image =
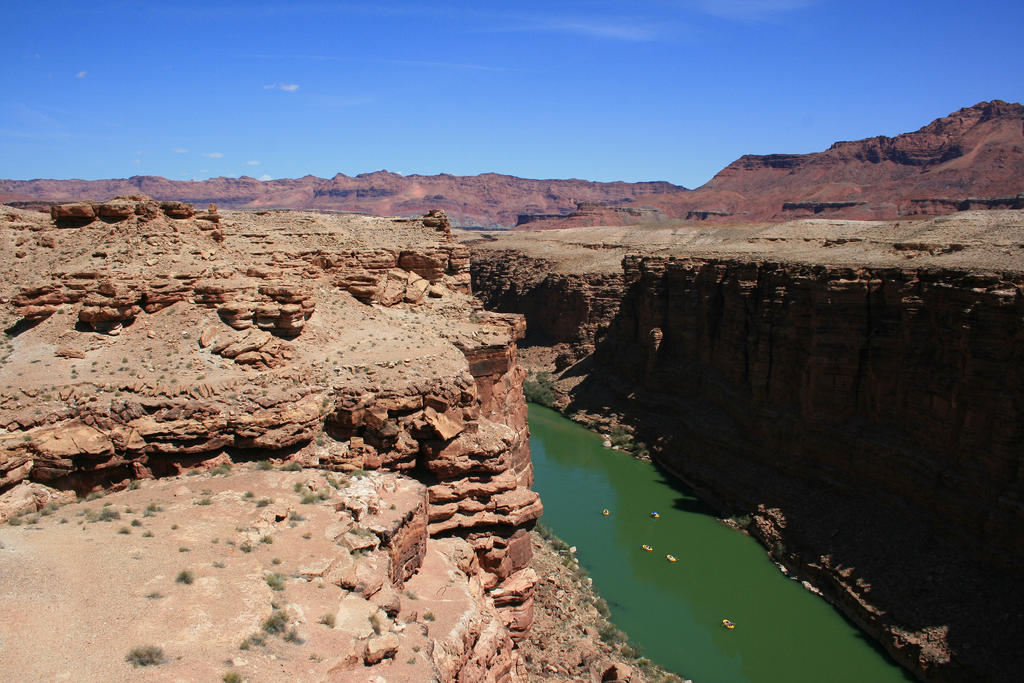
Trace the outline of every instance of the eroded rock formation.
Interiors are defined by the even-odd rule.
[[[543,511],[534,491],[516,342],[524,333],[522,317],[483,313],[469,294],[469,250],[453,241],[445,213],[432,212],[422,220],[282,213],[242,214],[210,210],[204,218],[186,205],[161,203],[157,214],[137,210],[153,203],[136,196],[98,205],[95,219],[72,228],[22,212],[3,225],[5,240],[40,233],[12,266],[21,274],[8,279],[3,296],[11,336],[0,367],[0,493],[17,513],[49,502],[23,487],[40,485],[79,493],[126,486],[130,481],[175,475],[197,465],[263,458],[290,459],[328,471],[392,470],[422,481],[424,509],[392,529],[386,519],[372,529],[387,549],[390,581],[400,583],[423,561],[422,544],[407,539],[423,533],[467,550],[457,569],[471,576],[481,617],[459,623],[466,632],[433,661],[442,680],[514,680],[517,655],[511,643],[530,628],[535,574],[528,568],[532,553],[527,531]],[[384,589],[354,576],[343,587],[371,598]],[[387,647],[369,657],[384,660]]]

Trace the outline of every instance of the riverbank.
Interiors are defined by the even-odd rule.
[[[572,548],[556,536],[544,524],[539,524],[530,536],[534,552],[532,566],[540,577],[534,594],[534,621],[528,638],[518,644],[532,681],[589,681],[618,680],[633,683],[683,683],[684,679],[663,669],[640,655],[628,641],[628,636],[609,621],[609,607],[597,592],[585,569],[581,568]],[[613,679],[604,678],[610,672],[617,674]]]

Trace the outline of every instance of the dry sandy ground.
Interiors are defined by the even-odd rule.
[[[808,219],[775,224],[734,227],[709,227],[700,225],[603,227],[534,231],[457,232],[459,240],[475,249],[515,250],[550,261],[556,272],[619,272],[622,259],[628,252],[701,258],[743,258],[831,265],[958,268],[1024,272],[1024,211],[1001,210],[997,211],[971,211],[924,219],[896,221],[863,221]]]
[[[400,634],[402,644],[396,656],[372,670],[388,680],[430,680],[432,670],[427,661],[428,629],[435,625],[417,620],[432,609],[442,620],[446,601],[419,585],[446,580],[443,554],[432,548],[424,565],[441,565],[441,579],[427,571],[408,583],[401,613],[392,621],[374,604],[327,581],[319,574],[330,559],[349,552],[334,541],[340,518],[334,507],[345,498],[360,497],[386,474],[349,479],[339,490],[325,485],[323,472],[261,471],[251,465],[236,465],[230,474],[186,476],[141,482],[138,488],[75,503],[0,528],[0,619],[6,626],[0,637],[0,679],[7,681],[219,680],[228,671],[238,671],[248,681],[365,680],[361,662],[354,670],[343,662],[358,640],[372,637],[374,617],[385,631]],[[134,647],[158,645],[166,658],[163,664],[134,668],[125,658]],[[266,633],[261,625],[277,608],[287,612],[294,639]],[[331,494],[324,500],[302,503],[303,483]],[[266,644],[239,648],[253,634],[262,634]],[[267,578],[280,575],[280,590],[273,590]],[[192,572],[192,583],[179,582],[180,572]],[[336,620],[333,628],[319,621],[329,614]]]

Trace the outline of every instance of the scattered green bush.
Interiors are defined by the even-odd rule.
[[[242,683],[243,679],[242,675],[236,671],[232,670],[225,673],[222,677],[222,681],[225,683]]]
[[[279,468],[282,471],[302,471],[303,467],[298,461],[293,461],[286,464]]]
[[[274,610],[262,623],[261,627],[265,632],[273,635],[277,635],[285,632],[288,622],[288,617],[286,613],[280,610]]]
[[[336,617],[334,613],[329,613],[324,615],[319,619],[319,623],[323,624],[333,629],[336,624]]]
[[[545,406],[551,407],[555,403],[556,397],[554,383],[550,373],[546,372],[541,372],[525,380],[523,386],[524,395],[527,401]]]
[[[164,654],[162,649],[156,646],[149,645],[145,646],[134,647],[126,656],[124,660],[130,663],[135,667],[158,665],[164,661]]]
[[[277,573],[273,573],[265,576],[265,581],[270,588],[275,591],[283,591],[286,583],[286,578],[284,575]]]
[[[194,573],[188,570],[183,570],[176,576],[176,582],[186,585],[190,585],[194,583],[195,578]]]
[[[436,617],[435,616],[430,610],[424,612],[423,617],[425,621],[431,622],[435,621]]]
[[[256,463],[256,470],[267,471],[273,469],[273,465],[270,461],[266,460],[261,460]]]

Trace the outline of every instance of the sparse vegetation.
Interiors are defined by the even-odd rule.
[[[292,644],[299,645],[305,642],[300,636],[296,628],[292,626],[283,637],[284,640]]]
[[[186,585],[190,585],[194,583],[195,578],[194,573],[188,570],[183,570],[176,576],[176,582]]]
[[[279,468],[282,471],[302,471],[303,467],[299,462],[293,461],[284,465]]]
[[[435,621],[436,618],[432,611],[426,610],[423,615],[423,619],[426,621],[431,622]]]
[[[164,653],[162,649],[156,646],[151,645],[134,647],[126,656],[125,660],[133,665],[133,667],[140,667],[156,665],[163,663],[164,659]]]
[[[232,464],[225,463],[212,468],[210,471],[211,476],[221,476],[226,475],[230,473],[232,469]]]
[[[333,629],[336,624],[336,616],[332,613],[328,613],[320,617],[319,623],[323,624]]]
[[[241,551],[245,553],[251,552],[253,548],[252,544],[248,541],[245,541],[238,546]]]
[[[260,498],[256,503],[256,507],[262,508],[267,506],[273,503],[273,500],[268,498]]]
[[[523,386],[524,395],[527,401],[550,407],[554,404],[556,397],[554,383],[550,373],[546,372],[541,372],[525,380]]]
[[[257,646],[261,647],[265,645],[266,639],[262,633],[254,633],[249,636],[243,641],[239,647],[242,650],[248,650],[253,646]]]
[[[270,461],[266,460],[261,460],[256,462],[256,469],[258,470],[265,471],[272,470],[274,466]]]
[[[265,581],[270,588],[275,591],[283,591],[286,583],[286,578],[284,575],[277,573],[273,573],[265,576]]]
[[[261,624],[262,630],[269,634],[276,635],[285,632],[288,622],[288,617],[286,613],[280,610],[274,610]]]
[[[238,671],[230,670],[232,671],[225,672],[221,679],[225,683],[242,683],[243,679],[242,675]]]
[[[211,498],[207,497],[203,497],[196,502],[197,505],[204,506],[210,505],[213,503],[212,502]]]

